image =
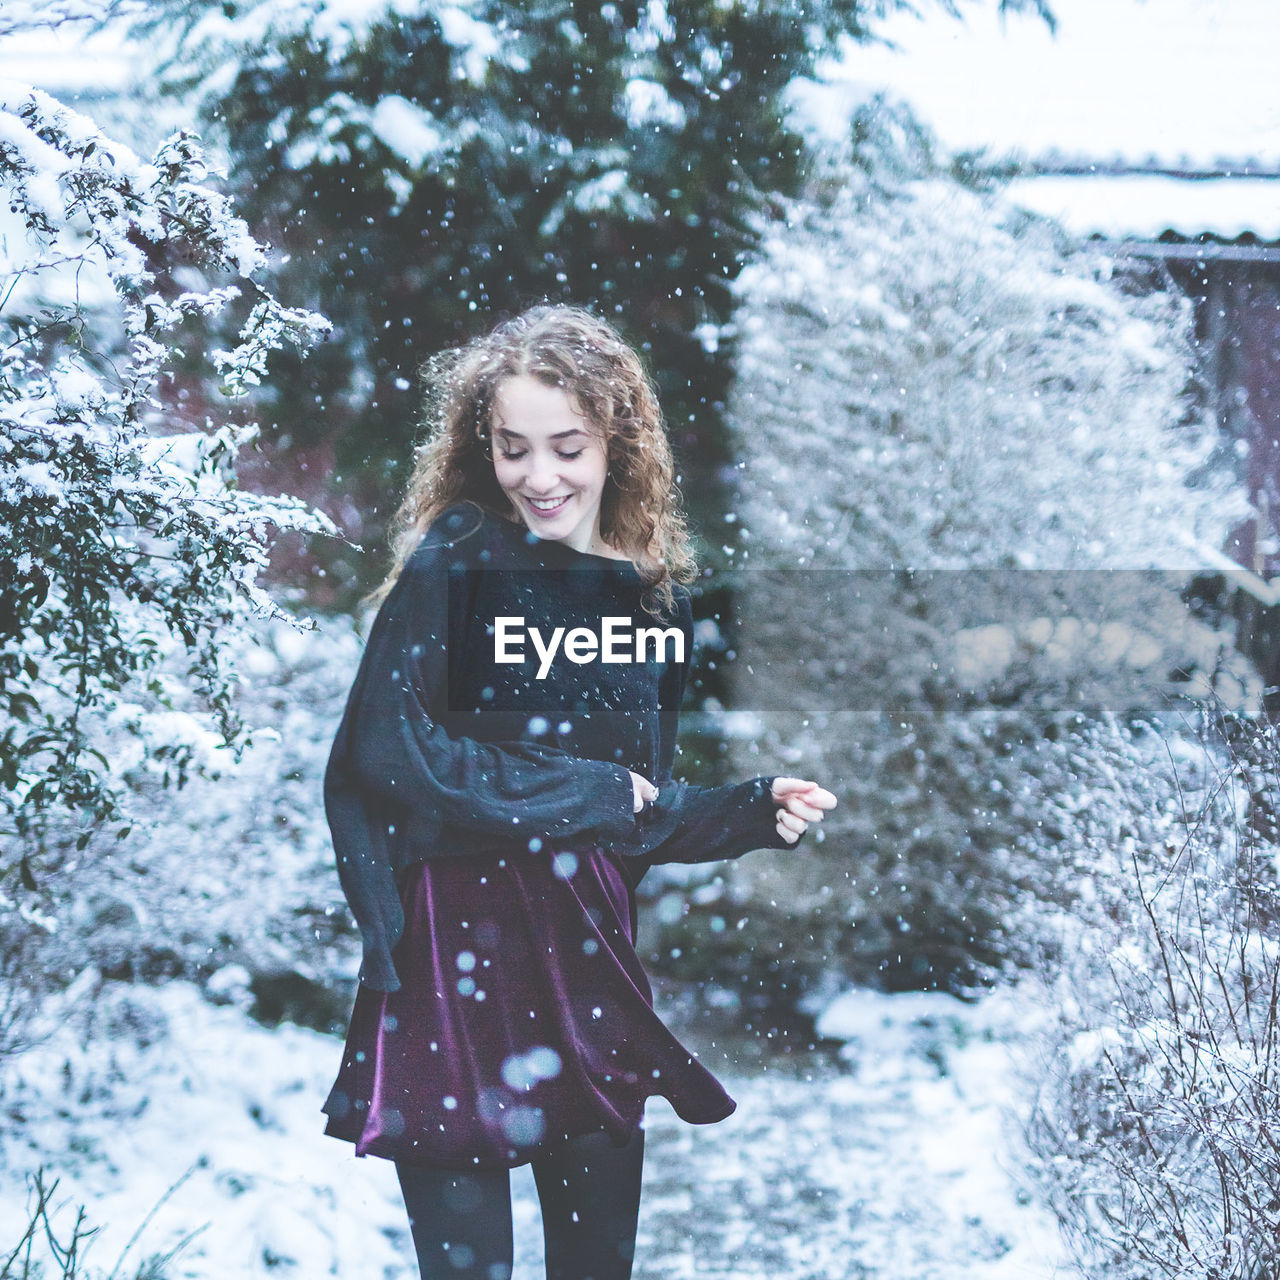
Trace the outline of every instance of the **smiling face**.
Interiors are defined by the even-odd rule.
[[[602,541],[599,530],[600,508],[608,467],[605,444],[565,391],[529,375],[516,375],[500,382],[494,395],[492,422],[493,460],[496,479],[526,526],[539,538],[561,541],[578,551],[596,554],[612,554]]]

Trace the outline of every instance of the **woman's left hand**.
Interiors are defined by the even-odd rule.
[[[821,821],[824,811],[836,807],[837,797],[813,781],[784,777],[773,779],[771,795],[774,803],[782,806],[777,813],[777,830],[790,843],[794,843],[807,829],[810,822]]]

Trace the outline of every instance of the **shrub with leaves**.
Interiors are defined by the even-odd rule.
[[[4,727],[0,803],[19,837],[36,837],[54,804],[87,811],[99,820],[117,813],[104,756],[86,721],[101,717],[128,683],[144,684],[174,636],[194,656],[190,674],[204,691],[228,744],[239,731],[217,660],[217,637],[248,616],[282,612],[254,582],[264,560],[265,527],[333,531],[329,521],[293,500],[238,491],[230,468],[236,454],[258,431],[254,423],[195,424],[156,397],[180,328],[197,335],[189,320],[220,311],[241,293],[241,285],[208,287],[204,274],[234,276],[255,296],[236,349],[211,355],[232,395],[261,380],[268,353],[286,341],[306,343],[327,325],[315,314],[289,311],[251,282],[266,256],[218,194],[202,184],[207,173],[197,139],[182,133],[168,140],[149,166],[98,133],[91,122],[36,90],[0,103],[0,170],[25,234],[25,256],[9,263],[7,337],[0,365],[0,519],[5,567],[0,615],[0,677],[9,717]],[[195,753],[157,742],[155,757],[171,756],[178,777]],[[164,703],[164,688],[154,681],[148,690]]]
[[[123,734],[115,762],[135,816],[131,832],[118,841],[112,829],[75,859],[73,873],[52,879],[58,890],[50,931],[35,929],[28,943],[39,950],[37,971],[14,988],[27,994],[35,980],[55,984],[93,972],[118,982],[159,984],[176,978],[195,982],[214,1003],[238,1003],[269,1022],[281,1017],[325,1027],[346,1019],[360,947],[334,870],[333,851],[320,794],[320,778],[360,653],[361,640],[350,620],[338,617],[303,636],[285,620],[264,624],[252,639],[232,638],[224,644],[224,661],[237,676],[236,711],[255,728],[239,759],[220,762],[218,778],[192,775],[178,796],[148,771],[139,747]],[[9,957],[24,934],[17,924],[0,942],[0,959]]]
[[[265,562],[268,529],[335,532],[330,520],[294,499],[239,490],[233,464],[258,427],[234,412],[234,399],[265,377],[270,354],[286,343],[304,347],[328,329],[322,316],[284,307],[254,281],[267,255],[215,189],[197,137],[176,132],[147,164],[84,117],[37,90],[9,89],[0,100],[0,178],[6,193],[0,355],[0,912],[6,1001],[39,974],[38,939],[57,929],[61,886],[88,860],[109,857],[113,837],[127,835],[143,778],[167,788],[194,774],[213,775],[252,738],[233,705],[236,679],[221,659],[228,638],[252,635],[260,617],[289,618],[255,582]],[[239,342],[208,356],[231,400],[214,410],[171,376],[186,347],[200,348],[203,321],[231,307],[240,308]]]

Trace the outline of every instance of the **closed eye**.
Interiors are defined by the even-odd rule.
[[[567,452],[557,451],[557,456],[564,461],[571,461],[581,457],[585,450],[581,449],[574,452]],[[501,454],[503,460],[513,461],[519,460],[525,456],[524,451],[518,452],[503,451]]]

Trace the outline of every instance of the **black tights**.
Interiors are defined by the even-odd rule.
[[[638,1128],[625,1147],[618,1148],[604,1131],[581,1136],[532,1161],[543,1221],[547,1280],[630,1280],[640,1199],[644,1132]],[[422,1280],[510,1280],[513,1268],[513,1234],[509,1172],[504,1169],[467,1172],[396,1164],[409,1216]]]

